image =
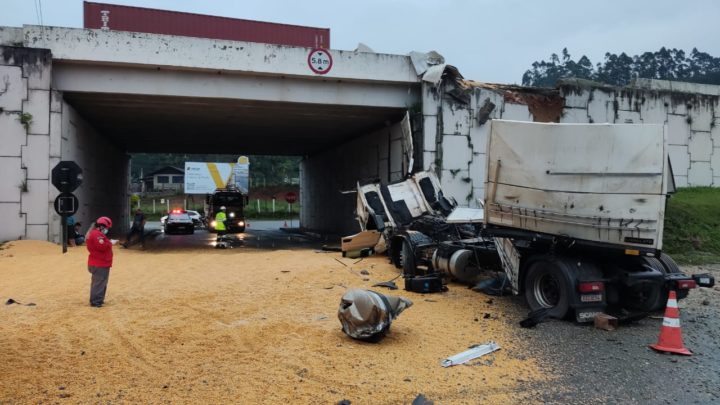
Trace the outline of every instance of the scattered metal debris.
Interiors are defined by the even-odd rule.
[[[499,350],[500,346],[494,340],[486,343],[475,346],[470,349],[444,359],[440,364],[444,367],[448,367],[462,364],[474,359],[493,352]]]
[[[352,338],[372,342],[379,342],[386,334],[393,320],[403,311],[413,305],[412,301],[401,297],[387,296],[370,290],[350,289],[342,296],[338,312],[338,317],[342,325],[343,332]]]
[[[394,281],[387,281],[383,282],[380,282],[373,285],[373,287],[383,287],[388,288],[391,290],[397,290],[398,288]]]

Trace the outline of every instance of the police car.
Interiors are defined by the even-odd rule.
[[[184,210],[172,210],[164,221],[163,227],[165,234],[193,234],[195,226],[193,221],[189,214]]]

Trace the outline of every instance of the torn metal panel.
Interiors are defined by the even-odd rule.
[[[493,352],[499,350],[500,346],[494,341],[489,341],[491,342],[476,346],[470,349],[455,355],[449,357],[443,360],[440,364],[444,367],[448,367],[462,364],[474,359]]]
[[[405,115],[400,123],[400,127],[402,132],[403,152],[405,160],[404,175],[408,174],[412,171],[414,164],[414,148],[412,130],[410,124],[410,120],[409,113],[407,111]]]
[[[441,65],[437,65],[429,67],[425,73],[423,74],[422,79],[424,81],[432,84],[437,88],[442,80],[443,74],[447,65],[442,63]]]
[[[482,223],[484,219],[484,209],[480,208],[476,208],[456,207],[448,217],[447,216],[446,223]]]
[[[425,53],[414,51],[409,53],[409,55],[414,68],[418,76],[422,75],[427,71],[429,67],[436,65],[444,64],[445,61],[443,56],[436,52],[432,51]]]
[[[352,235],[346,236],[341,239],[341,251],[344,252],[359,250],[366,248],[375,248],[379,241],[382,235],[381,233],[375,230],[365,231]]]
[[[356,53],[375,53],[375,51],[364,43],[358,43],[358,45],[354,51]]]

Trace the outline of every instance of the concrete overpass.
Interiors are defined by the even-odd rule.
[[[115,218],[119,224],[127,224],[129,152],[163,152],[292,155],[304,156],[301,172],[302,226],[322,231],[348,231],[353,229],[352,212],[355,198],[338,192],[352,187],[358,178],[379,178],[388,181],[401,178],[409,170],[410,146],[407,141],[410,131],[406,113],[420,104],[421,84],[409,56],[331,50],[332,67],[326,74],[317,74],[308,66],[309,48],[125,32],[30,26],[0,29],[0,75],[5,89],[0,94],[0,129],[12,139],[0,150],[0,168],[5,174],[1,187],[0,215],[11,220],[0,231],[0,240],[23,238],[59,240],[59,218],[51,207],[57,193],[49,183],[49,170],[60,160],[76,160],[84,169],[85,181],[77,193],[82,205],[77,217],[85,223],[102,214]]]

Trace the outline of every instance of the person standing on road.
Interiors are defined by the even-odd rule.
[[[226,209],[225,205],[220,207],[220,212],[217,213],[215,219],[216,224],[215,225],[215,229],[217,233],[217,237],[216,241],[222,240],[227,231],[226,223],[227,219],[226,213]]]
[[[128,248],[131,244],[131,239],[134,234],[139,234],[139,241],[143,249],[145,248],[144,228],[146,221],[145,216],[140,208],[138,208],[134,216],[132,225],[130,230],[126,237],[125,244],[124,242],[123,247]]]
[[[90,306],[99,308],[103,305],[109,277],[109,272],[112,265],[113,257],[112,246],[118,241],[109,239],[106,235],[109,230],[112,226],[112,222],[110,218],[104,216],[97,219],[93,227],[89,232],[86,241],[87,250],[89,251],[88,262],[88,270],[92,275],[90,293]]]

